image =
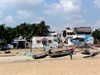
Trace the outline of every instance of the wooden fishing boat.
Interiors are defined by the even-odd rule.
[[[100,46],[91,46],[91,48],[96,50],[100,50]]]
[[[89,50],[85,50],[81,52],[81,54],[90,55],[91,54]]]
[[[44,58],[49,55],[46,53],[42,53],[40,54],[34,55],[33,58],[35,59],[39,59]]]
[[[97,52],[91,52],[91,54],[87,56],[83,56],[83,58],[86,58],[93,57],[99,54],[100,52],[100,51],[95,51]]]
[[[73,48],[65,50],[52,52],[50,49],[48,55],[49,56],[52,58],[65,56],[70,54],[74,54],[73,53],[76,48],[76,46],[73,47]]]

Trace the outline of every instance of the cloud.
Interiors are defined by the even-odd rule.
[[[60,3],[61,9],[62,7],[65,12],[74,11],[80,10],[80,4],[79,0],[60,0]]]
[[[4,12],[0,11],[0,19],[2,17],[3,13]]]
[[[18,9],[17,14],[18,19],[27,19],[33,17],[33,14],[31,12],[23,10],[19,10]]]
[[[94,0],[94,4],[99,8],[100,8],[100,0]]]
[[[4,18],[4,22],[9,23],[14,23],[15,22],[12,16],[7,16]]]
[[[15,9],[19,8],[18,9],[28,10],[34,8],[35,6],[39,6],[40,4],[44,2],[44,0],[0,0],[0,7],[1,9],[5,9],[10,7],[13,8],[17,8]]]
[[[86,21],[84,19],[82,14],[73,14],[65,16],[67,22],[68,21],[70,23],[72,23],[74,25],[82,25],[86,24]]]
[[[98,22],[97,20],[93,26],[91,27],[96,28],[98,28],[96,29],[100,28],[100,20],[98,20]]]
[[[31,23],[39,23],[43,20],[45,19],[42,17],[35,17],[33,22]]]
[[[43,4],[44,6],[44,1],[46,0],[0,0],[0,23],[3,23],[8,25],[8,23],[11,25],[17,25],[19,23],[24,22],[28,22],[32,21],[35,16],[36,18],[36,14],[37,16],[40,12],[37,14],[38,11],[36,10],[40,10],[43,6],[44,8]]]
[[[59,4],[55,3],[51,4],[52,5],[45,4],[45,7],[47,7],[46,11],[45,9],[44,12],[46,14],[51,15],[55,14],[60,11],[61,8]]]
[[[44,5],[48,7],[47,8],[44,12],[46,14],[50,16],[52,16],[52,15],[58,18],[58,15],[62,23],[59,22],[58,30],[60,26],[62,28],[59,30],[58,31],[56,26],[53,26],[53,30],[54,29],[58,32],[62,30],[63,29],[67,26],[73,26],[71,27],[82,26],[88,26],[88,25],[84,18],[84,13],[85,13],[83,8],[82,10],[82,0],[60,0],[58,1],[60,2],[51,4],[47,5],[49,4]]]
[[[51,14],[57,14],[59,12],[67,13],[78,12],[81,10],[81,0],[80,1],[78,0],[60,0],[59,3],[55,3],[48,5],[48,4],[45,6],[49,7],[43,12],[50,15]]]
[[[4,18],[0,20],[0,24],[11,24],[15,22],[13,17],[9,15],[10,16],[7,16]]]

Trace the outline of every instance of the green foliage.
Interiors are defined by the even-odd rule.
[[[63,33],[63,37],[66,37],[66,30],[64,30]]]
[[[42,22],[35,24],[37,23],[32,24],[26,23],[21,23],[21,24],[16,26],[16,27],[13,28],[9,27],[5,27],[5,24],[0,25],[0,39],[5,41],[5,43],[11,43],[11,41],[15,38],[20,36],[20,35],[27,38],[28,39],[29,39],[33,36],[47,36],[48,35],[50,26],[46,25],[45,22],[46,21],[40,21]]]
[[[97,30],[93,31],[92,35],[94,38],[95,39],[95,43],[100,43],[100,32],[97,28]]]

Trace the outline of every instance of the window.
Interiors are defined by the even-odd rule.
[[[49,39],[49,43],[52,43],[51,39],[50,41]]]
[[[55,42],[58,42],[56,41],[58,40],[54,39]]]
[[[41,41],[39,40],[37,40],[37,43],[41,43]]]
[[[68,28],[65,29],[70,30],[72,29],[68,27]]]
[[[57,35],[53,35],[53,37],[57,37]]]

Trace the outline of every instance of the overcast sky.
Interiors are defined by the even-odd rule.
[[[65,27],[72,26],[70,27],[83,26],[91,26],[93,28],[100,28],[100,0],[0,0],[0,24],[6,24],[6,26],[15,27],[15,26],[20,24],[21,23],[25,22],[30,23],[37,23],[41,21],[42,20],[43,20],[47,23],[46,24],[50,25],[51,29],[55,30],[55,31],[59,32],[65,29]]]

